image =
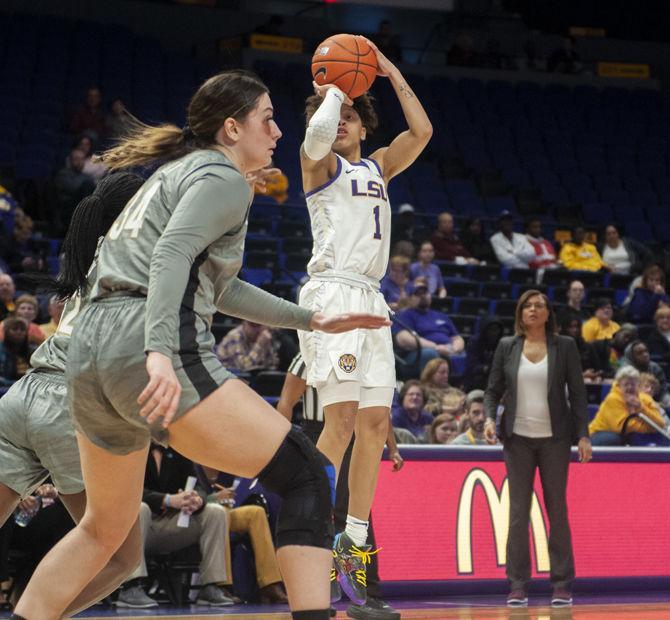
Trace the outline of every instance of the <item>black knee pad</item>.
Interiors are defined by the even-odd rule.
[[[304,545],[331,549],[334,535],[332,513],[335,491],[335,470],[332,464],[297,427],[293,426],[268,465],[262,470],[258,477],[264,487],[282,497],[282,503],[277,524],[277,547],[289,545]]]

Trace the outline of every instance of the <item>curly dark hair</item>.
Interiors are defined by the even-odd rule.
[[[372,134],[378,127],[378,117],[373,105],[374,98],[369,93],[365,93],[353,100],[353,109],[359,114],[363,126],[366,130],[368,134]],[[315,94],[310,96],[306,100],[305,111],[307,125],[309,122],[323,100],[323,98]]]

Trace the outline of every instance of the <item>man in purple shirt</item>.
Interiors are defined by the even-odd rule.
[[[438,357],[446,357],[463,352],[465,342],[450,319],[446,314],[431,309],[432,298],[425,279],[417,278],[414,283],[413,294],[417,300],[416,307],[406,309],[398,314],[393,326],[393,330],[396,342],[401,349],[407,352],[407,357],[411,358],[417,347],[417,337],[421,345],[421,360],[420,365],[422,369],[428,360]]]

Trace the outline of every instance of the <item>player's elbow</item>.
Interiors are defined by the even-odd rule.
[[[426,121],[419,130],[420,138],[428,142],[431,138],[433,134],[433,127],[431,122],[427,120]]]
[[[416,126],[411,128],[411,132],[415,139],[419,141],[424,144],[428,143],[431,138],[433,134],[433,127],[430,121],[427,118],[425,121],[420,123]]]

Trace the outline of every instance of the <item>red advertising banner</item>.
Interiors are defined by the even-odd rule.
[[[384,581],[457,580],[505,579],[505,548],[507,535],[509,498],[504,463],[500,460],[476,460],[408,460],[401,472],[393,473],[388,462],[382,462],[373,512],[377,542],[384,550],[380,558],[380,577]],[[577,575],[582,578],[670,576],[670,538],[666,535],[670,511],[670,494],[667,490],[670,473],[670,462],[592,462],[588,464],[571,463],[568,488],[568,501]],[[531,512],[531,551],[534,576],[548,576],[549,564],[547,542],[549,528],[538,477]]]

